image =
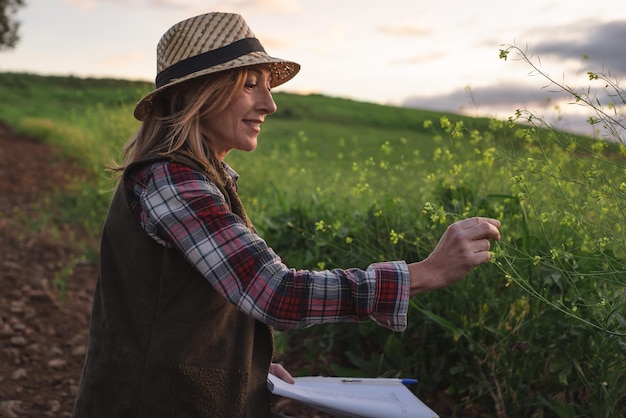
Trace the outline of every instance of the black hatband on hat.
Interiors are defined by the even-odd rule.
[[[160,72],[156,78],[156,89],[166,85],[175,79],[184,77],[188,75],[232,60],[252,52],[266,52],[257,38],[244,38],[223,47],[213,50],[182,60]]]

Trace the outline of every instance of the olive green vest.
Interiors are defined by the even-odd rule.
[[[272,333],[269,327],[242,313],[216,292],[209,282],[186,261],[178,250],[159,245],[142,230],[131,213],[122,180],[113,198],[102,234],[100,269],[94,300],[89,335],[89,345],[74,411],[74,418],[119,417],[155,418],[164,417],[214,418],[229,417],[270,417],[269,395],[266,378],[273,353]],[[177,156],[172,159],[204,172],[199,165],[183,156]],[[137,165],[126,170],[125,175]]]

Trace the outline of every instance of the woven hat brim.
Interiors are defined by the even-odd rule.
[[[271,87],[273,88],[283,84],[293,78],[300,71],[300,65],[294,62],[288,61],[278,58],[272,57],[263,52],[252,52],[230,61],[201,70],[171,81],[167,84],[150,92],[139,101],[136,106],[134,111],[134,115],[137,120],[143,121],[149,112],[153,100],[159,92],[186,81],[206,75],[233,69],[262,64],[269,64],[271,68]]]

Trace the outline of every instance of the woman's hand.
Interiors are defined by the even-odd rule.
[[[490,240],[500,240],[499,228],[501,224],[498,220],[489,218],[475,217],[462,220],[450,225],[440,240],[435,249],[425,260],[408,265],[409,269],[411,285],[411,295],[449,286],[461,279],[477,265],[490,261]]]
[[[275,376],[286,382],[291,384],[296,383],[290,374],[281,364],[277,363],[271,363],[269,369],[269,373],[270,373]]]

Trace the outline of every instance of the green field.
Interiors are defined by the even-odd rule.
[[[418,260],[428,255],[449,223],[464,217],[478,215],[497,217],[502,221],[502,241],[493,246],[493,262],[474,271],[454,286],[412,299],[408,330],[400,335],[371,324],[322,326],[277,334],[277,351],[297,350],[303,364],[315,364],[318,369],[291,372],[359,375],[414,376],[420,379],[419,395],[444,390],[459,411],[474,411],[476,416],[521,417],[616,417],[626,411],[626,150],[622,144],[583,138],[542,127],[412,109],[397,108],[316,95],[302,96],[281,93],[274,95],[279,110],[263,126],[258,149],[251,153],[231,153],[226,160],[241,174],[240,194],[256,227],[272,247],[294,268],[364,267],[374,261],[393,259]],[[103,168],[118,157],[122,145],[139,124],[131,117],[135,101],[152,88],[148,83],[0,73],[0,118],[19,131],[59,146],[66,157],[84,166],[91,176],[51,202],[37,227],[54,228],[56,223],[81,223],[94,238],[99,234],[114,184]]]

